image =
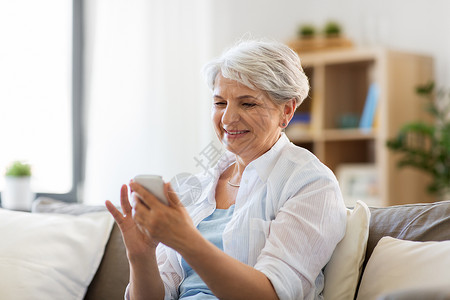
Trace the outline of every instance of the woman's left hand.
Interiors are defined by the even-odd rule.
[[[164,183],[164,193],[170,205],[163,204],[152,194],[143,187],[135,182],[131,182],[130,186],[135,193],[139,194],[141,199],[136,199],[134,208],[135,212],[133,216],[134,220],[145,233],[150,235],[152,239],[156,240],[176,250],[182,249],[189,241],[189,236],[198,233],[187,211],[180,201],[176,193],[174,192],[169,183]]]

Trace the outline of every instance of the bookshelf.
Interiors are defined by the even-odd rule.
[[[424,117],[423,100],[415,94],[415,86],[429,82],[433,77],[433,62],[431,57],[423,55],[382,49],[367,49],[351,48],[353,49],[335,50],[299,54],[305,71],[310,80],[311,90],[310,95],[295,113],[303,115],[299,118],[309,122],[292,122],[285,131],[294,144],[307,148],[336,173],[341,169],[354,164],[371,166],[376,174],[377,206],[386,206],[410,203],[429,202],[436,201],[425,193],[425,187],[429,179],[417,171],[397,168],[395,154],[385,147],[386,140],[393,137],[401,126],[407,122]],[[364,129],[359,129],[359,120],[364,109],[369,88],[374,82],[378,89],[378,98],[373,127]]]

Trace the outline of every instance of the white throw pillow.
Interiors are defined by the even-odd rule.
[[[434,289],[438,290],[443,287],[447,287],[450,283],[450,241],[434,242],[418,242],[402,240],[389,237],[383,237],[378,243],[371,256],[364,272],[357,299],[366,300],[376,299],[380,296],[394,291],[419,288],[428,289]]]
[[[358,200],[353,210],[347,209],[347,226],[345,236],[337,246],[329,262],[326,266],[324,271],[325,281],[324,292],[323,290],[324,299],[342,300],[354,299],[354,297],[360,276],[362,266],[365,256],[368,238],[370,221],[370,211],[366,204]]]
[[[30,299],[83,299],[88,286],[96,272],[100,262],[113,225],[113,218],[106,212],[99,212],[77,216],[50,214],[34,214],[0,209],[0,299],[13,299],[17,300]]]

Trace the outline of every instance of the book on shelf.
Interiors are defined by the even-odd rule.
[[[291,124],[298,123],[309,124],[311,120],[311,116],[309,112],[295,112],[291,120]]]
[[[377,108],[377,106],[379,95],[379,88],[377,84],[376,83],[372,83],[369,87],[362,115],[360,120],[359,127],[361,129],[370,129],[372,128],[374,124],[374,120]]]

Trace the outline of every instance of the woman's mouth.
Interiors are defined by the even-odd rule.
[[[228,130],[224,129],[224,130],[227,135],[227,137],[234,138],[240,137],[249,132],[248,130]]]

